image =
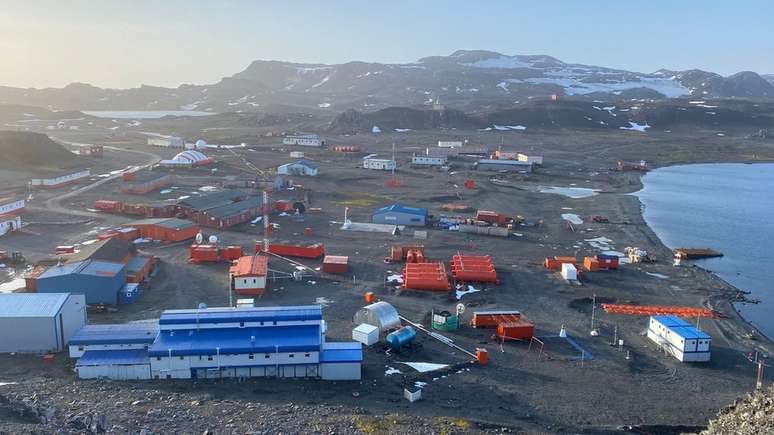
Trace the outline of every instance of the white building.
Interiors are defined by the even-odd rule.
[[[0,237],[12,231],[18,230],[22,225],[21,218],[18,216],[12,216],[9,215],[5,216],[0,216]]]
[[[84,296],[66,293],[0,293],[0,353],[37,353],[58,352],[63,350],[70,339],[86,322],[86,305]]]
[[[4,198],[0,198],[0,217],[7,215],[15,216],[23,212],[25,207],[25,199]]]
[[[312,176],[316,176],[318,173],[318,167],[309,161],[305,160],[300,160],[295,162],[289,163],[282,165],[277,168],[277,175],[291,175]]]
[[[412,165],[429,166],[441,166],[446,165],[448,161],[447,157],[443,156],[421,156],[413,155],[411,163]]]
[[[396,169],[397,167],[395,160],[389,159],[380,159],[371,157],[363,158],[363,167],[366,169],[381,170],[390,171]]]
[[[316,147],[320,147],[325,146],[325,142],[318,135],[314,134],[307,134],[303,135],[297,135],[285,136],[283,139],[283,145],[294,145]]]
[[[464,145],[462,141],[443,141],[439,140],[438,143],[438,147],[443,148],[460,148]]]
[[[710,349],[711,337],[707,334],[679,317],[671,315],[651,316],[647,332],[648,338],[658,345],[666,352],[672,355],[682,362],[710,362],[711,353]]]
[[[543,163],[543,156],[537,155],[530,155],[519,152],[517,156],[518,157],[518,161],[530,163],[530,164],[535,165],[541,166]]]
[[[79,358],[76,367],[82,378],[104,377],[114,379],[170,379],[272,377],[287,378],[320,378],[326,380],[359,380],[361,376],[362,345],[356,342],[330,343],[325,340],[326,326],[320,305],[284,307],[230,307],[164,311],[158,321],[158,331],[149,327],[145,335],[140,329],[128,331],[121,325],[111,325],[101,330],[87,330],[74,344],[73,355]]]
[[[76,183],[86,178],[90,177],[90,170],[87,169],[74,172],[69,172],[49,178],[39,178],[31,179],[30,184],[33,188],[43,188],[43,189],[60,187],[69,184]]]
[[[185,145],[185,140],[181,137],[150,137],[147,139],[148,145],[155,146],[164,147],[183,148]]]

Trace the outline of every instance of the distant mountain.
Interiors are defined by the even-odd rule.
[[[372,111],[394,106],[431,106],[437,101],[459,110],[476,110],[506,106],[532,99],[545,99],[554,94],[567,99],[613,101],[639,99],[655,100],[681,97],[763,99],[774,98],[774,76],[763,77],[753,72],[741,72],[728,77],[700,70],[675,71],[663,70],[648,74],[596,66],[566,63],[553,57],[541,55],[505,55],[496,52],[479,50],[459,50],[448,56],[425,57],[413,63],[395,64],[356,62],[332,65],[295,63],[276,61],[254,61],[244,70],[211,85],[182,85],[175,89],[146,86],[130,89],[103,89],[84,84],[72,84],[60,89],[27,89],[0,87],[0,104],[17,104],[76,110],[201,110],[218,112],[255,111],[268,105],[281,105],[338,112],[350,109]]]

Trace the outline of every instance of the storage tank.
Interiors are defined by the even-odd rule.
[[[405,326],[391,333],[386,336],[386,341],[389,347],[393,350],[399,350],[403,346],[410,344],[416,337],[416,333],[415,329],[410,326]]]

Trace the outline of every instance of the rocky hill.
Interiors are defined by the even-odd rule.
[[[175,89],[147,86],[130,89],[103,89],[77,82],[60,89],[27,89],[0,87],[0,104],[18,104],[74,110],[203,110],[219,112],[254,111],[272,104],[328,110],[335,113],[350,109],[372,111],[394,106],[431,106],[438,100],[449,107],[468,111],[537,98],[545,99],[554,94],[566,99],[611,101],[622,99],[666,99],[682,97],[763,99],[774,98],[774,84],[754,72],[743,72],[727,77],[700,70],[677,71],[661,70],[654,73],[640,73],[605,67],[570,63],[545,55],[508,55],[484,50],[459,50],[448,56],[430,56],[411,63],[393,64],[358,62],[330,65],[257,60],[244,70],[211,85],[182,85]]]
[[[49,170],[53,171],[75,167],[82,163],[82,159],[53,141],[46,135],[37,133],[9,131],[0,131],[0,168],[9,170],[32,169]]]
[[[701,435],[768,435],[774,433],[774,387],[770,387],[766,390],[756,391],[739,400],[720,412],[716,418],[710,421],[708,427]]]

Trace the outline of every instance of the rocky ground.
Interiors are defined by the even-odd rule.
[[[711,420],[706,430],[702,431],[700,435],[723,435],[727,434],[748,435],[761,435],[774,433],[774,385],[767,389],[759,390],[749,394],[720,411],[717,417]]]

